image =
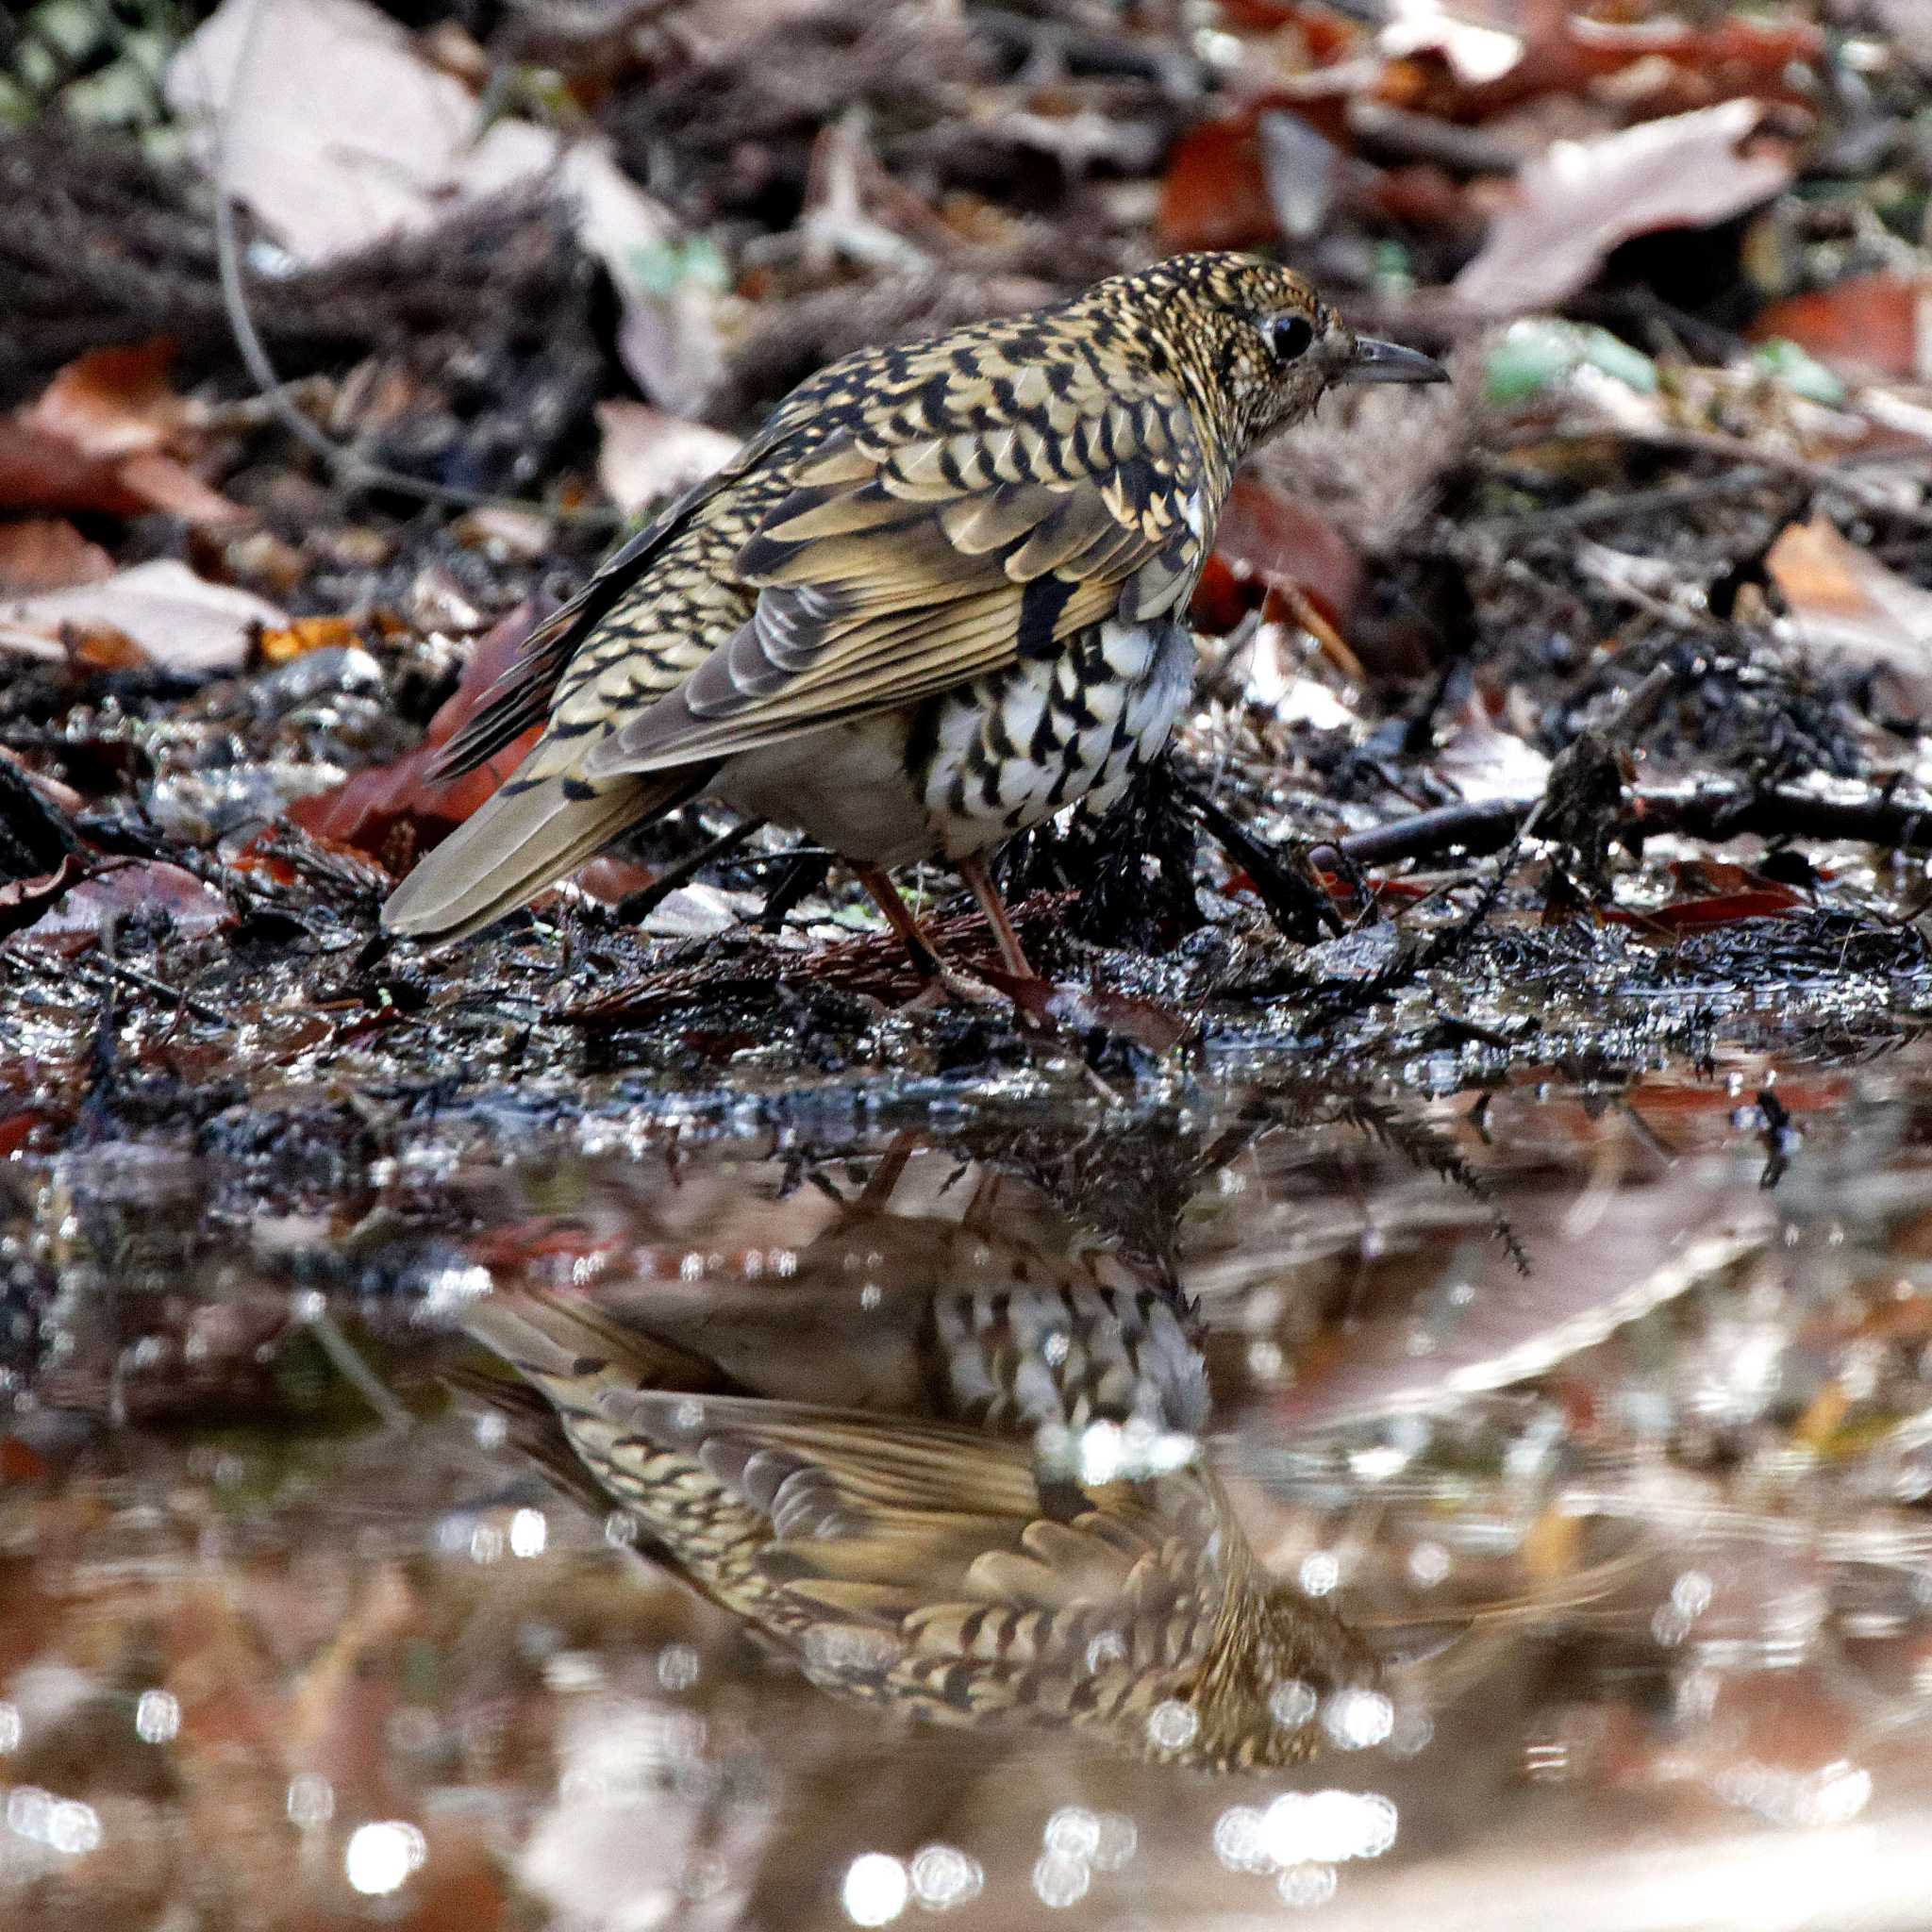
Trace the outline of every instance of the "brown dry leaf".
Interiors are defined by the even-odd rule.
[[[100,581],[112,575],[113,565],[107,552],[82,536],[71,522],[57,518],[40,518],[0,525],[0,591],[16,594],[30,594]]]
[[[1932,593],[1901,576],[1849,541],[1824,517],[1814,517],[1808,524],[1787,525],[1765,557],[1766,569],[1785,600],[1800,642],[1814,650],[1840,654],[1881,670],[1894,685],[1899,698],[1915,712],[1932,700]]]
[[[606,491],[625,514],[635,514],[710,475],[739,450],[738,438],[633,401],[615,400],[598,403],[595,412],[602,437],[598,458],[598,479]]]
[[[66,365],[21,416],[29,425],[64,441],[87,457],[116,458],[162,448],[182,425],[186,406],[168,387],[166,376],[174,353],[171,342],[158,339],[140,345],[92,352]]]
[[[228,924],[232,916],[225,900],[192,874],[165,861],[108,862],[60,894],[55,904],[21,936],[21,942],[53,946],[64,950],[102,936],[122,915],[165,909],[177,935],[186,938],[200,937]]]
[[[258,648],[263,660],[279,665],[317,649],[352,645],[358,641],[359,633],[354,621],[342,616],[301,617],[286,626],[263,631]]]
[[[207,582],[177,560],[157,560],[126,570],[101,581],[0,605],[0,648],[56,661],[68,658],[70,639],[116,635],[132,641],[147,659],[166,669],[192,675],[238,670],[246,660],[252,628],[286,628],[290,619],[276,606],[245,591]]]
[[[253,209],[294,257],[310,265],[365,248],[395,233],[431,227],[459,204],[539,182],[560,189],[575,208],[580,240],[608,270],[624,308],[618,349],[627,369],[654,402],[688,412],[723,379],[720,317],[730,301],[702,275],[684,275],[666,291],[657,272],[681,242],[671,214],[628,179],[600,146],[587,140],[564,144],[554,130],[507,116],[488,121],[478,101],[458,76],[434,65],[408,33],[364,0],[224,0],[170,63],[165,88],[171,107],[198,134],[211,173],[218,152],[224,188]]]
[[[1829,288],[1807,292],[1774,304],[1760,313],[1749,332],[1755,340],[1785,339],[1795,342],[1809,354],[1837,366],[1879,376],[1923,380],[1932,376],[1932,275],[1909,276],[1889,272],[1853,277]]]
[[[1452,284],[1456,295],[1471,308],[1507,314],[1558,305],[1588,284],[1612,248],[1633,237],[1664,228],[1710,225],[1767,199],[1789,184],[1795,171],[1786,147],[1754,139],[1762,112],[1757,102],[1742,99],[1633,126],[1594,140],[1557,142],[1521,172],[1513,200],[1497,215],[1484,246]]]
[[[0,505],[35,508],[94,510],[125,515],[158,508],[199,526],[236,521],[246,514],[200,479],[181,459],[188,448],[188,406],[166,386],[165,375],[173,348],[159,340],[138,347],[110,349],[83,356],[60,371],[39,398],[0,425]]]

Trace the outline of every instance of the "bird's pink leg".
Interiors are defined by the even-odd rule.
[[[1036,979],[1040,977],[1027,960],[1002,900],[992,884],[981,859],[974,858],[958,861],[958,869],[962,878],[975,896],[991,927],[1007,972],[1018,979]]]

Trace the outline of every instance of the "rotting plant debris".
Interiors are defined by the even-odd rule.
[[[0,327],[0,1151],[46,1157],[84,1136],[395,1152],[430,1118],[484,1136],[753,1104],[770,1121],[840,1091],[997,1107],[1023,1075],[1099,1103],[1287,1065],[1357,1091],[1497,1079],[1558,1059],[1628,1065],[1725,1040],[1868,1048],[1910,1031],[1932,994],[1920,923],[1932,811],[1923,729],[1931,589],[1926,403],[1874,278],[1921,276],[1925,75],[1875,27],[1860,46],[1858,90],[1807,8],[1698,28],[1640,21],[1626,38],[1547,25],[1503,81],[1469,81],[1453,40],[1399,52],[1365,25],[1285,3],[1230,8],[1207,40],[1111,12],[825,6],[691,36],[669,8],[625,35],[511,14],[480,44],[455,21],[370,22],[372,40],[404,89],[400,106],[463,96],[516,157],[501,192],[439,149],[448,179],[386,235],[307,237],[269,158],[208,147],[173,82],[131,135],[87,125],[44,89],[0,155],[22,198],[0,252],[18,297]],[[439,790],[417,749],[454,731],[546,602],[589,568],[615,523],[597,475],[643,506],[677,488],[739,433],[799,374],[850,346],[1029,303],[1167,248],[1228,244],[1276,249],[1372,325],[1446,350],[1459,379],[1439,408],[1338,414],[1268,453],[1241,489],[1198,601],[1202,699],[1164,770],[1111,820],[1037,835],[1007,865],[1029,950],[1083,998],[1047,1025],[1001,1007],[908,1010],[919,985],[838,873],[693,808],[521,917],[443,957],[377,944],[374,916],[392,879],[501,775]],[[1559,122],[1642,182],[1565,274],[1509,293],[1537,225],[1593,221],[1534,158]],[[1720,110],[1736,166],[1696,207],[1672,202],[1671,156],[1708,152]],[[973,958],[984,929],[938,874],[928,912]],[[1192,1032],[1177,1051],[1133,1016],[1159,1008]],[[239,204],[228,288],[212,208]],[[284,386],[266,398],[249,368],[251,333]],[[685,883],[652,893],[656,874],[697,854]]]

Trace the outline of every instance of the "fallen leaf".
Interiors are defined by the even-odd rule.
[[[1794,296],[1770,306],[1757,316],[1749,333],[1755,341],[1789,341],[1826,363],[1874,376],[1916,380],[1932,379],[1932,276],[1879,273],[1850,278],[1832,287]]]
[[[222,896],[183,868],[162,861],[108,861],[58,895],[51,907],[21,935],[18,942],[68,948],[77,941],[98,939],[125,915],[165,911],[177,937],[201,937],[229,923],[233,915]]]
[[[1607,921],[1666,935],[1729,925],[1753,918],[1786,916],[1803,908],[1807,902],[1800,891],[1741,865],[1719,860],[1674,861],[1669,869],[1676,895],[1665,905],[1646,910],[1607,908],[1601,915]]]
[[[1612,248],[1633,237],[1665,228],[1708,226],[1767,199],[1790,183],[1794,170],[1788,148],[1753,138],[1762,116],[1759,103],[1741,99],[1583,141],[1558,141],[1521,171],[1512,198],[1495,217],[1485,245],[1451,285],[1457,296],[1471,308],[1504,314],[1558,305],[1589,284]]]
[[[1439,742],[1433,768],[1469,804],[1498,800],[1531,801],[1541,796],[1546,788],[1552,761],[1525,739],[1498,727],[1479,695],[1473,695],[1457,715],[1448,735]]]
[[[629,180],[602,146],[587,139],[565,143],[554,129],[507,116],[491,119],[460,79],[431,62],[408,32],[364,0],[223,0],[169,63],[165,86],[169,104],[194,133],[209,173],[253,211],[299,262],[316,264],[436,224],[455,208],[523,185],[558,189],[575,214],[579,240],[608,271],[623,306],[618,348],[626,368],[654,403],[690,414],[724,375],[719,313],[729,299],[724,279],[663,275],[667,253],[691,248],[671,213]]]
[[[0,525],[0,592],[29,594],[102,581],[113,574],[113,564],[107,552],[82,536],[71,522],[56,518],[40,518]]]
[[[422,743],[393,761],[358,774],[339,785],[291,803],[286,817],[308,833],[375,857],[396,874],[406,871],[419,854],[440,842],[491,795],[538,737],[535,726],[477,770],[448,780],[430,776],[439,751],[481,708],[499,676],[515,662],[538,618],[527,606],[501,621],[479,642],[455,691],[434,715]]]
[[[64,441],[87,457],[114,458],[160,449],[181,426],[186,405],[169,389],[166,378],[175,348],[163,338],[135,346],[102,350],[85,355],[62,368],[22,417],[29,425]]]
[[[125,458],[119,466],[119,477],[143,507],[177,516],[193,526],[207,526],[243,521],[249,514],[208,485],[182,463],[165,453],[154,452]]]
[[[267,663],[281,664],[318,649],[349,646],[358,641],[360,633],[355,622],[343,616],[319,616],[297,619],[284,626],[263,630],[259,643],[260,656]]]
[[[224,189],[256,212],[291,254],[309,264],[355,251],[397,233],[434,225],[459,194],[472,197],[538,176],[556,162],[556,136],[528,123],[504,118],[484,128],[477,100],[460,81],[425,61],[406,31],[363,0],[225,0],[175,54],[164,82],[169,104],[196,135],[211,175],[218,158]]]
[[[626,515],[636,514],[688,488],[716,471],[737,452],[740,441],[724,433],[634,401],[615,400],[597,403],[595,412],[602,438],[598,457],[598,478],[605,491]]]
[[[1458,18],[1417,10],[1384,29],[1384,50],[1440,54],[1445,73],[1426,75],[1416,106],[1448,121],[1477,125],[1542,97],[1612,96],[1641,119],[1677,113],[1744,96],[1808,106],[1807,71],[1818,68],[1825,52],[1824,34],[1808,21],[1758,21],[1728,14],[1707,27],[1674,18],[1612,22],[1590,18],[1563,0],[1529,0],[1503,35],[1490,35]],[[1509,38],[1517,42],[1517,58],[1507,58]]]
[[[1215,554],[1237,579],[1256,583],[1264,591],[1295,587],[1311,598],[1332,623],[1344,623],[1360,589],[1362,569],[1354,549],[1326,517],[1252,475],[1236,479],[1216,529]]]
[[[178,561],[164,558],[137,566],[100,581],[0,605],[0,647],[58,662],[72,655],[69,644],[92,638],[130,640],[147,659],[165,669],[194,675],[239,669],[246,661],[252,627],[284,628],[290,621],[278,608],[246,591],[207,582]]]
[[[1452,1319],[1430,1321],[1430,1349],[1420,1357],[1413,1344],[1424,1288],[1441,1277],[1430,1269],[1370,1273],[1352,1299],[1346,1347],[1298,1361],[1296,1376],[1276,1403],[1280,1424],[1290,1429],[1330,1428],[1351,1419],[1453,1407],[1474,1394],[1546,1374],[1621,1328],[1676,1299],[1775,1237],[1775,1216],[1709,1166],[1679,1161],[1665,1183],[1611,1189],[1600,1198],[1571,1182],[1511,1193],[1509,1224],[1536,1264],[1525,1278],[1474,1213],[1420,1236],[1446,1257],[1459,1233],[1470,1241],[1467,1278],[1475,1290]]]
[[[59,437],[32,427],[16,417],[0,417],[0,508],[97,512],[114,515],[137,515],[150,506],[122,478],[120,460],[88,457]]]
[[[1173,152],[1162,185],[1154,225],[1162,252],[1241,248],[1276,240],[1276,222],[1268,188],[1256,116],[1250,115],[1203,123],[1185,136]]]
[[[80,855],[70,852],[53,871],[0,883],[0,936],[10,934],[36,919],[44,908],[54,903],[81,876],[85,862]]]
[[[173,351],[165,341],[139,346],[92,352],[61,369],[38,399],[0,425],[0,506],[99,511],[125,516],[158,508],[199,526],[233,522],[245,513],[200,479],[182,458],[192,453],[186,404],[166,386],[165,375]]]
[[[1849,657],[1856,664],[1876,668],[1893,683],[1899,702],[1915,714],[1932,700],[1932,593],[1895,573],[1844,538],[1827,519],[1815,516],[1808,524],[1787,525],[1765,555],[1765,568],[1784,599],[1798,641],[1811,650]]]

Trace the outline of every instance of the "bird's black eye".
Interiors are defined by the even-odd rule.
[[[1274,318],[1268,325],[1268,336],[1271,348],[1277,359],[1285,362],[1294,360],[1306,352],[1313,341],[1314,330],[1310,322],[1300,314]]]

